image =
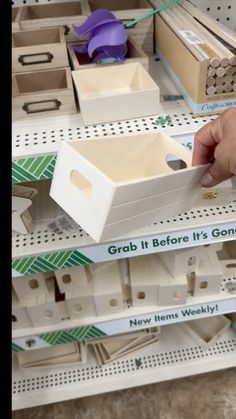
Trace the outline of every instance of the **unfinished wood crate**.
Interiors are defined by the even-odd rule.
[[[190,335],[193,340],[196,344],[207,348],[215,343],[220,337],[222,335],[230,328],[231,323],[229,319],[225,316],[221,315],[222,316],[217,316],[209,317],[204,319],[192,320],[179,325],[186,334]]]
[[[88,279],[86,272],[85,267],[81,266],[76,268],[66,268],[62,270],[57,270],[53,273],[55,273],[57,283],[61,293],[65,295],[65,302],[70,318],[81,318],[96,315],[93,296],[93,292],[91,283]]]
[[[103,139],[81,140],[66,142],[62,142],[58,155],[50,192],[51,197],[79,224],[97,241],[106,240],[145,226],[155,221],[175,215],[192,207],[198,198],[200,189],[200,179],[208,166],[191,167],[191,152],[171,138],[160,132],[107,137]],[[167,160],[174,155],[176,160]],[[175,170],[172,168],[175,163]]]
[[[13,119],[21,119],[59,115],[71,114],[76,112],[76,109],[74,96],[71,76],[71,72],[69,68],[58,69],[21,73],[13,74],[12,79],[12,115]]]
[[[223,277],[223,270],[215,252],[214,249],[203,249],[200,255],[200,261],[199,265],[194,272],[189,273],[187,276],[189,286],[189,290],[192,295],[197,296],[216,294],[220,292],[220,288]]]
[[[167,269],[174,278],[180,275],[185,275],[194,271],[198,268],[200,261],[200,247],[195,247],[190,249],[184,249],[166,252],[159,253],[159,256]]]
[[[12,283],[13,288],[20,302],[23,304],[28,300],[37,296],[43,295],[47,293],[48,289],[46,284],[48,278],[53,277],[53,273],[37,273],[35,274],[13,278]]]
[[[22,328],[31,327],[32,323],[27,311],[25,307],[24,306],[24,302],[21,302],[18,298],[14,289],[13,287],[12,290],[12,310],[11,314],[12,318],[12,328],[13,330]]]
[[[67,51],[63,29],[59,27],[57,28],[41,29],[25,31],[19,31],[12,34],[12,72],[17,73],[55,68],[65,67],[69,66]]]
[[[134,307],[139,306],[157,306],[158,302],[158,286],[156,270],[156,264],[159,262],[155,255],[147,255],[143,256],[134,257],[129,259],[129,265],[130,279],[132,299],[132,303]]]
[[[236,276],[236,240],[232,241],[224,242],[221,250],[217,252],[217,255],[224,273],[226,275],[232,276]]]
[[[55,292],[54,278],[52,278],[47,281],[47,291],[42,293],[27,300],[26,304],[26,308],[29,315],[34,326],[41,326],[55,324],[61,322],[60,303],[56,303]]]
[[[110,65],[76,71],[72,71],[72,74],[79,101],[81,113],[85,124],[88,125],[99,123],[121,120],[158,114],[161,110],[159,96],[160,98],[159,88],[149,74],[140,63],[125,63],[118,66]]]
[[[89,5],[91,12],[92,12],[98,9],[108,9],[115,15],[117,19],[122,20],[126,24],[135,19],[142,16],[147,13],[151,11],[153,8],[150,3],[146,0],[89,0]],[[129,35],[133,37],[139,46],[143,48],[146,53],[153,53],[154,20],[152,16],[146,20],[127,30]],[[149,43],[144,41],[149,38]],[[141,37],[139,36],[140,34],[145,36]]]
[[[82,0],[78,1],[73,1],[61,3],[57,3],[34,5],[24,6],[22,12],[20,19],[20,28],[25,30],[26,29],[49,28],[49,27],[62,26],[64,27],[64,33],[66,37],[66,42],[72,42],[78,40],[78,34],[77,36],[73,29],[73,24],[78,26],[82,24],[86,19],[90,12],[88,6],[87,0]]]
[[[153,256],[157,258],[158,262],[156,265],[156,270],[155,268],[156,273],[158,290],[158,305],[162,306],[175,305],[185,304],[188,292],[188,286],[187,279],[185,275],[179,275],[174,278],[170,274],[161,260],[157,254]]]
[[[74,366],[82,364],[86,362],[87,358],[87,352],[85,344],[81,342],[77,342],[75,343],[69,343],[56,345],[43,348],[35,350],[21,352],[17,354],[17,358],[20,368],[29,370],[34,369],[47,369],[56,368],[59,366],[63,367],[72,365]]]
[[[93,291],[93,295],[96,308],[97,315],[103,315],[115,313],[123,311],[123,298],[120,275],[118,266],[117,261],[112,262],[92,264],[87,267],[90,273],[91,277]]]
[[[20,19],[22,11],[22,8],[16,7],[12,7],[12,32],[19,31],[20,29]]]
[[[97,68],[98,64],[94,64],[88,54],[77,53],[74,49],[75,46],[82,45],[76,42],[67,44],[68,51],[70,58],[72,70],[79,70],[89,68]],[[125,57],[127,63],[133,63],[137,62],[141,64],[149,72],[149,58],[146,54],[142,49],[130,35],[127,42],[127,53]],[[119,66],[124,63],[113,63]],[[108,65],[106,64],[99,64],[100,65]]]

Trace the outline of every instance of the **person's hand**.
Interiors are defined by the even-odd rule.
[[[192,163],[193,166],[209,163],[210,161],[211,164],[208,170],[204,175],[201,181],[202,187],[212,187],[236,174],[236,108],[230,108],[222,113],[219,117],[204,126],[195,134],[194,141],[194,145]]]

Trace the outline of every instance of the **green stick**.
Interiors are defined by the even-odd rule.
[[[179,0],[172,0],[155,9],[136,19],[125,25],[125,29],[131,28],[132,27],[144,20],[172,6],[176,4]]]

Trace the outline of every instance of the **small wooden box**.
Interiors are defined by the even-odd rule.
[[[93,125],[93,124],[120,120],[158,114],[161,111],[159,97],[159,88],[151,77],[141,64],[137,63],[125,63],[118,66],[109,65],[77,71],[72,71],[72,75],[78,96],[81,112],[85,125]]]
[[[44,117],[50,115],[58,115],[71,114],[76,112],[76,109],[74,96],[71,76],[71,72],[69,68],[64,68],[60,69],[57,69],[23,73],[17,73],[12,76],[12,93],[13,97],[12,101],[13,107],[13,119],[20,119],[40,117]]]
[[[19,73],[23,72],[63,67],[68,67],[69,65],[63,28],[57,28],[41,29],[29,31],[20,31],[12,34],[12,73]]]
[[[110,10],[116,17],[117,19],[122,20],[126,24],[135,19],[142,16],[147,13],[151,11],[153,8],[147,0],[90,0],[89,5],[91,12],[101,8]],[[148,19],[141,22],[135,26],[127,30],[129,35],[133,37],[139,46],[143,48],[146,53],[153,52],[154,23],[153,17],[149,17]],[[145,41],[146,35],[151,37],[148,44]],[[138,37],[141,33],[142,38]]]
[[[208,166],[191,167],[191,152],[171,138],[160,132],[115,137],[111,136],[104,139],[82,140],[62,142],[58,154],[50,194],[57,203],[97,241],[106,240],[145,226],[155,221],[175,215],[192,207],[199,196],[200,188],[200,180]],[[176,169],[181,167],[180,159],[185,169],[180,170],[173,170],[173,161],[168,161],[169,155],[175,155]]]
[[[132,294],[132,302],[134,307],[139,306],[157,306],[158,302],[158,285],[156,271],[156,264],[158,264],[158,260],[156,255],[143,255],[145,256],[133,257],[129,259],[129,263],[130,279]]]
[[[87,0],[82,0],[80,1],[75,1],[60,3],[55,3],[39,5],[28,6],[24,6],[20,20],[20,25],[21,29],[27,29],[46,28],[58,26],[64,26],[67,43],[78,40],[78,36],[74,31],[72,25],[74,24],[78,26],[82,24],[86,19],[89,13],[89,10]]]
[[[20,19],[22,11],[22,8],[14,7],[12,7],[12,32],[15,32],[20,30]]]
[[[24,303],[20,302],[15,292],[14,287],[12,290],[12,328],[13,330],[32,326],[32,323],[25,307],[24,308]]]
[[[209,317],[207,318],[188,321],[183,324],[180,324],[181,329],[190,336],[196,344],[206,347],[213,345],[221,336],[223,334],[230,328],[231,322],[226,316],[220,315],[218,316]]]
[[[92,63],[92,59],[86,54],[79,53],[74,50],[74,47],[80,45],[77,41],[76,43],[71,43],[67,44],[68,51],[70,56],[71,66],[73,70],[79,70],[89,68],[95,68],[102,65],[107,65],[105,64],[100,64]],[[133,63],[137,62],[143,65],[143,66],[149,72],[149,58],[146,54],[142,49],[142,48],[138,46],[135,40],[130,36],[127,42],[127,53],[125,58],[127,63]],[[124,63],[114,63],[117,65],[120,65]]]

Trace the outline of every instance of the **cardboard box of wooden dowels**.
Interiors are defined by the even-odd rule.
[[[196,58],[165,21],[158,14],[156,17],[156,38],[157,52],[166,68],[195,115],[213,114],[217,114],[231,107],[236,107],[236,91],[224,91],[232,89],[236,90],[236,65],[229,65],[226,67],[217,67],[214,73],[214,68],[210,73],[209,58],[199,62]]]

